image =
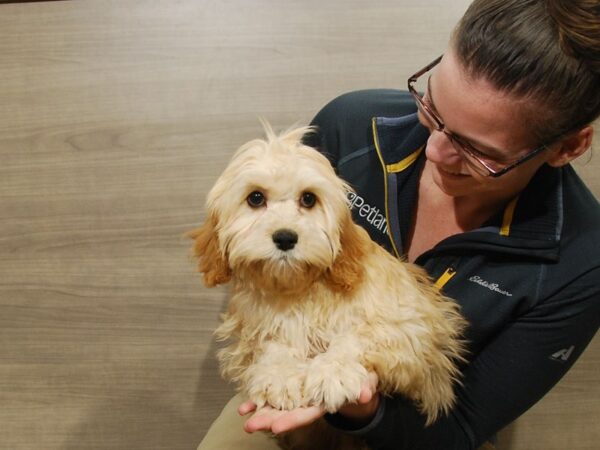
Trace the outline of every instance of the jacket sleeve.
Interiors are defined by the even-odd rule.
[[[581,354],[598,329],[600,320],[600,268],[594,268],[569,283],[560,291],[511,323],[494,339],[465,367],[463,384],[457,391],[458,402],[450,414],[428,427],[424,427],[424,419],[408,401],[400,397],[385,399],[374,420],[365,429],[351,430],[342,418],[337,415],[328,419],[330,423],[349,432],[365,437],[372,449],[438,450],[442,448],[449,450],[475,449],[533,405],[555,385]]]

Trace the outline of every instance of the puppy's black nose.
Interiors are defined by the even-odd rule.
[[[295,245],[298,241],[298,235],[293,231],[286,229],[281,229],[272,234],[272,238],[277,247],[281,250],[286,251],[294,248]]]

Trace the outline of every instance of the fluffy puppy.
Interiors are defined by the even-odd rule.
[[[304,126],[278,135],[265,123],[267,138],[250,141],[239,149],[208,195],[206,223],[189,235],[196,240],[194,249],[206,287],[232,281],[232,298],[215,335],[230,342],[218,355],[223,377],[237,383],[240,390],[260,407],[266,405],[285,410],[308,405],[323,405],[327,411],[334,412],[347,402],[356,402],[369,371],[375,372],[379,379],[378,390],[385,394],[399,393],[413,400],[430,423],[451,408],[454,401],[453,384],[458,376],[457,363],[462,359],[463,347],[460,336],[465,324],[454,302],[442,296],[420,268],[398,260],[372,241],[366,232],[352,221],[348,198],[350,187],[336,175],[328,160],[314,149],[303,145],[302,137],[312,129]]]

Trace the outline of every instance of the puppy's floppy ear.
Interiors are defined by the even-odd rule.
[[[231,278],[231,270],[225,257],[220,249],[216,226],[217,222],[214,216],[210,215],[202,226],[198,229],[188,232],[187,236],[195,240],[194,248],[193,248],[195,256],[199,259],[199,272],[203,274],[203,278],[204,284],[208,287],[213,287],[219,284],[227,283]]]
[[[361,283],[364,275],[364,257],[372,243],[365,230],[353,222],[350,213],[343,220],[340,238],[341,250],[334,262],[332,266],[325,275],[325,279],[334,291],[349,293]]]

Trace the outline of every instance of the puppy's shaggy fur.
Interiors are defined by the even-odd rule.
[[[463,348],[460,336],[465,324],[454,302],[440,295],[420,268],[397,260],[372,241],[366,232],[352,221],[347,194],[351,188],[337,176],[326,158],[315,150],[302,144],[302,137],[311,130],[305,126],[277,135],[265,124],[267,139],[248,142],[239,149],[208,195],[206,223],[189,235],[195,239],[195,252],[205,284],[209,287],[232,281],[233,294],[221,325],[215,332],[220,339],[229,340],[229,345],[218,353],[223,376],[238,383],[240,389],[260,407],[267,405],[284,410],[321,403],[331,413],[347,402],[355,402],[369,371],[374,371],[379,377],[378,390],[384,394],[399,393],[413,400],[430,423],[451,408],[454,401],[453,384],[459,375],[455,364],[462,358]]]

